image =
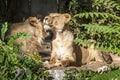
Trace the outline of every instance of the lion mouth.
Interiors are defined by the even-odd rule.
[[[51,30],[51,27],[49,25],[45,24],[43,25],[45,26],[43,26],[46,31],[49,30]]]
[[[51,29],[51,27],[45,18],[43,21],[44,30],[45,28],[46,31]]]

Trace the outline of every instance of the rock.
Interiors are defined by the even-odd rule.
[[[50,69],[52,70],[48,70],[50,74],[50,76],[54,77],[53,78],[52,80],[62,80],[65,75],[64,70],[54,70]]]

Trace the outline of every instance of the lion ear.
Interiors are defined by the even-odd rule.
[[[63,14],[65,18],[65,23],[68,23],[70,21],[71,17],[71,15],[67,13],[66,13],[64,14]]]

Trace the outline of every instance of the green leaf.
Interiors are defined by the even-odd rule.
[[[27,38],[31,37],[31,35],[25,32],[21,32],[17,33],[11,36],[7,43],[9,46],[13,46],[13,45],[15,41],[16,40],[20,38]]]
[[[4,42],[5,32],[7,31],[8,27],[8,23],[6,22],[2,25],[1,34],[1,38]]]

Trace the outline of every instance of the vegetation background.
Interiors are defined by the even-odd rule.
[[[94,44],[96,48],[100,49],[100,50],[105,52],[112,53],[120,55],[120,8],[120,0],[66,0],[66,5],[61,9],[63,13],[64,12],[70,13],[72,16],[72,18],[69,24],[69,29],[74,32],[75,37],[75,41],[74,39],[75,44],[81,45],[84,46],[88,46],[92,44]],[[49,80],[49,76],[50,78],[48,71],[43,68],[42,65],[42,58],[35,53],[29,53],[26,55],[22,53],[19,49],[22,45],[22,44],[15,46],[13,44],[14,40],[15,40],[20,37],[26,38],[30,36],[29,34],[25,33],[20,33],[15,35],[11,37],[9,41],[6,43],[4,39],[5,32],[7,31],[8,25],[9,24],[5,23],[2,26],[1,32],[0,47],[0,80]],[[80,71],[75,69],[71,70],[65,71],[65,75],[63,80],[119,80],[120,78],[120,72],[119,68],[115,66],[114,68],[111,68],[111,70],[103,73],[99,73],[87,70],[85,71]],[[2,8],[3,10],[4,12],[4,8]]]
[[[84,46],[88,46],[92,44],[94,44],[95,47],[104,52],[116,54],[120,55],[120,18],[120,0],[84,0],[71,0],[66,3],[68,4],[66,7],[63,12],[67,12],[71,14],[72,15],[72,19],[69,24],[69,27],[73,32],[75,36],[75,41],[74,39],[75,44],[82,45],[84,48]],[[118,75],[120,71],[120,70],[114,70],[117,68],[113,67],[110,72],[104,73],[101,75],[98,73],[93,72],[88,70],[88,71],[70,70],[66,72],[65,80],[71,80],[69,79],[76,80],[115,80],[115,79],[119,80],[120,77],[115,77],[114,74],[115,72],[115,75],[120,76]]]
[[[85,0],[82,2],[79,0],[72,0],[67,4],[69,5],[65,8],[65,12],[67,12],[71,13],[73,17],[72,18],[71,22],[69,24],[71,29],[74,33],[76,37],[75,39],[75,43],[79,45],[86,46],[87,46],[93,43],[98,48],[103,51],[115,53],[120,54],[120,46],[119,48],[120,42],[120,1],[118,0]]]

